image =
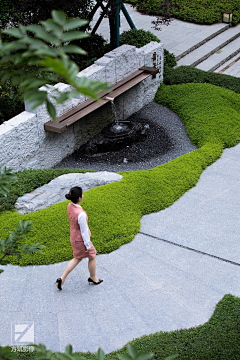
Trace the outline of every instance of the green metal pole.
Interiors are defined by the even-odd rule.
[[[120,45],[120,29],[119,31],[120,23],[120,15],[121,1],[119,2],[116,1],[116,10],[115,27],[116,44],[116,47],[119,47]]]
[[[121,2],[120,7],[121,5],[121,10],[122,10],[125,17],[128,22],[128,23],[131,28],[132,29],[136,29],[136,28],[126,8],[122,1]]]

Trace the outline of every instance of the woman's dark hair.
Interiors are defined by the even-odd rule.
[[[78,198],[81,197],[82,197],[82,188],[80,187],[74,187],[70,189],[69,193],[65,195],[66,199],[70,200],[74,203],[77,203]]]

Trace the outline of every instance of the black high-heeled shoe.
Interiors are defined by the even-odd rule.
[[[99,278],[98,282],[93,281],[89,276],[88,281],[90,286],[90,283],[94,283],[92,284],[97,285],[101,283],[102,282],[104,281],[100,279]]]
[[[62,283],[62,279],[60,278],[58,278],[55,283],[56,285],[57,283],[57,288],[60,290],[62,290],[62,286],[61,288]]]

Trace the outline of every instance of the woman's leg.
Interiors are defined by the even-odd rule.
[[[73,258],[67,265],[61,278],[62,280],[62,286],[63,284],[64,283],[66,278],[71,271],[76,267],[81,260],[79,259]]]
[[[90,259],[89,257],[88,267],[90,275],[90,277],[93,281],[98,282],[98,280],[95,275],[96,271],[96,255],[95,257]]]

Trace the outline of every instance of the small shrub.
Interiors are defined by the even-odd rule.
[[[177,65],[177,63],[176,58],[174,54],[169,52],[167,49],[164,49],[164,77],[165,79],[165,74],[166,70],[170,67],[171,68]]]
[[[235,77],[228,75],[204,71],[190,66],[181,66],[174,69],[167,68],[164,74],[164,78],[163,80],[165,85],[170,85],[188,83],[207,83],[228,89],[233,91],[236,93],[240,94],[240,78]]]
[[[132,30],[124,31],[120,36],[120,45],[126,44],[135,46],[138,48],[139,48],[147,44],[152,41],[161,42],[161,40],[155,35],[149,31],[146,31],[142,29],[130,29]]]

